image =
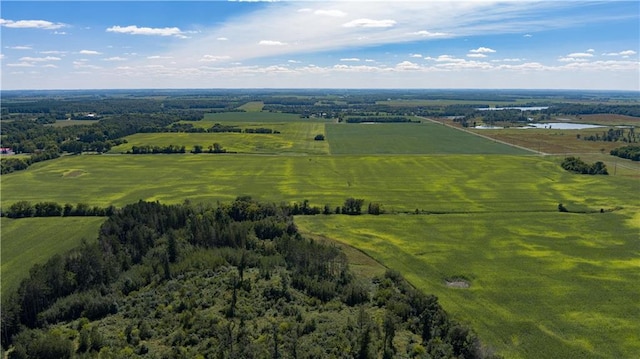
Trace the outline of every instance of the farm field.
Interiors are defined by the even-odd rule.
[[[332,154],[507,154],[520,155],[533,154],[531,152],[491,141],[445,126],[430,122],[415,124],[396,123],[392,124],[329,124],[325,126],[328,140]]]
[[[240,195],[250,195],[259,200],[293,202],[308,199],[312,205],[341,205],[346,197],[354,197],[382,203],[388,211],[412,212],[417,209],[428,212],[471,212],[556,211],[560,201],[571,210],[594,210],[614,208],[629,203],[629,195],[638,187],[634,179],[620,176],[596,177],[573,175],[561,169],[558,161],[534,156],[464,155],[436,156],[405,155],[371,156],[300,156],[185,154],[181,155],[93,155],[67,156],[54,160],[35,164],[27,171],[3,175],[0,180],[3,189],[2,208],[7,207],[18,200],[67,202],[71,203],[86,202],[91,205],[107,206],[111,204],[119,206],[141,200],[157,200],[170,203],[182,202],[186,198],[197,201],[229,201]]]
[[[257,125],[241,122],[240,129],[266,127],[282,133],[276,134],[224,133],[140,133],[125,137],[128,143],[113,147],[109,153],[123,153],[130,150],[134,146],[154,145],[161,146],[175,145],[180,146],[185,146],[188,153],[196,145],[202,145],[205,151],[215,142],[219,143],[225,149],[230,152],[247,153],[280,154],[292,153],[297,154],[328,154],[328,146],[327,141],[314,141],[315,135],[324,133],[324,124],[316,122],[305,123],[299,122],[292,122],[288,123],[273,123]],[[210,128],[215,124],[207,120],[193,123],[197,127]]]
[[[296,217],[296,223],[303,232],[318,233],[362,250],[388,267],[400,271],[415,287],[438,296],[445,309],[477,330],[484,342],[506,358],[631,358],[640,351],[640,325],[636,319],[640,316],[640,269],[638,236],[640,221],[636,207],[619,212],[600,214],[534,213],[495,213],[448,215],[317,216]],[[468,289],[448,286],[446,280],[469,284]]]
[[[80,244],[82,239],[93,240],[97,237],[99,227],[104,221],[105,217],[75,217],[53,218],[31,218],[15,220],[2,217],[0,221],[2,232],[0,243],[2,250],[2,262],[1,266],[2,290],[3,295],[16,289],[21,279],[27,276],[32,265],[45,262],[53,255],[66,252]]]

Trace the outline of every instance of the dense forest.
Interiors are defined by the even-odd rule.
[[[35,266],[16,291],[2,305],[2,347],[13,346],[8,358],[112,358],[135,357],[160,358],[317,358],[321,357],[386,358],[404,357],[421,358],[477,358],[489,356],[471,330],[448,317],[434,297],[417,291],[394,271],[369,279],[355,277],[350,270],[345,255],[334,246],[304,238],[298,232],[290,214],[291,207],[257,202],[248,197],[239,197],[233,203],[213,206],[191,204],[169,205],[141,201],[114,211],[100,228],[98,240],[84,241],[81,246],[63,255],[56,255],[44,264]]]

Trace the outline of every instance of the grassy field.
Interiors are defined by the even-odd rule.
[[[430,122],[418,124],[401,123],[387,124],[326,124],[327,137],[332,154],[514,154],[518,155],[533,154],[531,152],[490,141],[468,133]]]
[[[260,101],[251,101],[253,102],[248,102],[243,105],[237,108],[248,112],[261,112],[264,106],[264,102]]]
[[[432,156],[411,155],[365,156],[298,156],[185,154],[181,155],[92,155],[70,156],[35,164],[27,170],[0,176],[3,193],[1,204],[5,208],[18,200],[67,202],[71,203],[86,202],[92,205],[122,205],[142,199],[176,203],[188,198],[201,201],[231,200],[240,195],[251,195],[258,199],[272,201],[300,201],[307,198],[312,204],[339,206],[348,196],[380,202],[390,211],[469,212],[555,211],[559,201],[576,210],[610,208],[628,203],[628,192],[637,189],[637,180],[620,176],[609,176],[606,181],[596,177],[574,175],[561,169],[558,160],[529,156],[469,155]]]
[[[277,129],[281,134],[193,133],[148,133],[126,137],[129,143],[112,149],[111,154],[67,156],[34,164],[27,170],[0,176],[2,209],[19,200],[122,206],[142,199],[169,203],[230,201],[242,194],[264,201],[285,202],[309,200],[312,205],[339,207],[348,196],[381,203],[389,216],[323,216],[295,218],[300,228],[321,240],[329,238],[365,251],[386,266],[400,270],[415,286],[438,295],[449,312],[472,324],[485,342],[509,358],[566,357],[629,357],[640,350],[639,326],[633,318],[640,318],[640,271],[638,235],[640,231],[640,189],[638,179],[640,164],[608,156],[588,141],[577,140],[574,132],[541,130],[508,130],[479,132],[545,152],[578,154],[587,161],[605,160],[612,176],[585,176],[568,173],[558,166],[565,156],[541,156],[435,123],[409,124],[338,124],[322,119],[301,119],[296,115],[262,112],[208,114],[205,120],[189,123],[206,129],[216,123]],[[82,237],[93,238],[102,218],[70,218],[11,220],[2,218],[2,293],[27,272],[30,263],[44,260],[56,251],[72,247]],[[215,141],[233,154],[119,155],[135,145],[202,145],[206,148]],[[355,249],[348,249],[357,271],[379,273],[382,269]],[[467,289],[446,287],[445,279],[463,278],[471,284]],[[559,202],[572,211],[588,213],[558,213]],[[257,111],[258,103],[247,103],[245,110]],[[326,141],[313,141],[315,134],[325,134]],[[25,243],[33,243],[34,249],[25,250]]]
[[[296,223],[304,232],[319,233],[362,250],[387,266],[400,271],[416,287],[439,297],[444,307],[458,319],[471,324],[489,346],[508,358],[631,358],[640,351],[640,286],[640,269],[638,235],[640,228],[640,217],[631,209],[619,213],[575,214],[557,213],[446,215],[394,215],[349,217],[345,216],[296,217]],[[449,287],[445,282],[454,278],[463,278],[471,286],[466,289]]]
[[[64,252],[80,244],[82,239],[93,240],[97,237],[99,227],[104,221],[105,217],[80,217],[46,218],[10,219],[2,217],[0,221],[1,230],[0,245],[2,250],[1,273],[2,296],[16,289],[20,281],[27,276],[32,265],[44,262],[53,255]]]
[[[220,143],[224,149],[231,152],[246,153],[279,154],[327,154],[329,151],[327,142],[313,140],[316,135],[324,133],[324,124],[315,122],[306,123],[298,122],[273,123],[258,125],[244,123],[239,127],[243,129],[248,128],[265,127],[281,132],[277,134],[218,133],[140,133],[125,137],[129,142],[112,148],[109,153],[122,153],[131,150],[132,146],[151,145],[166,146],[170,145],[185,146],[188,153],[196,145],[202,145],[205,151],[215,142]],[[209,122],[201,123],[196,124],[206,128],[212,127],[214,123]]]

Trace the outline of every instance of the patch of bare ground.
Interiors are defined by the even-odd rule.
[[[470,283],[468,281],[459,279],[457,280],[446,280],[445,283],[447,287],[451,288],[466,289],[470,287]]]
[[[72,170],[65,172],[63,175],[63,177],[68,178],[75,178],[83,175],[86,174],[86,171],[80,170]]]

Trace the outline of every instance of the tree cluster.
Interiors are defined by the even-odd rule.
[[[583,140],[592,141],[598,141],[615,142],[622,141],[620,142],[634,143],[638,142],[638,136],[636,135],[633,126],[627,130],[626,132],[624,128],[608,129],[607,131],[603,131],[602,134],[595,134],[587,136],[581,136]]]
[[[411,119],[403,116],[370,116],[368,117],[348,117],[344,120],[348,123],[365,123],[369,122],[374,123],[419,123],[420,121]]]
[[[91,206],[85,203],[79,203],[75,206],[68,203],[61,205],[55,202],[38,202],[34,204],[28,201],[19,201],[12,204],[6,212],[2,212],[2,216],[13,218],[43,217],[74,216],[111,216],[115,211],[115,207],[111,206],[107,207]]]
[[[592,164],[589,164],[576,157],[571,156],[564,159],[561,164],[562,168],[569,171],[582,174],[597,175],[608,175],[608,172],[604,163],[600,161],[598,161]]]
[[[182,153],[180,154],[186,153],[185,146],[170,145],[162,147],[163,146],[156,146],[145,145],[141,146],[132,146],[132,150],[125,152],[128,154],[171,154]]]
[[[610,151],[611,155],[632,160],[633,161],[640,161],[640,146],[636,145],[628,145],[630,146],[625,146],[614,149]]]
[[[216,207],[189,204],[171,205],[141,201],[115,211],[100,228],[97,241],[85,241],[80,247],[34,267],[15,293],[2,305],[2,346],[14,345],[9,358],[137,357],[142,356],[176,358],[197,356],[227,358],[312,358],[338,356],[362,358],[395,357],[485,357],[479,342],[470,329],[451,320],[434,297],[415,290],[395,272],[390,271],[368,283],[353,276],[343,254],[336,247],[303,238],[281,206],[257,202],[246,196]]]

